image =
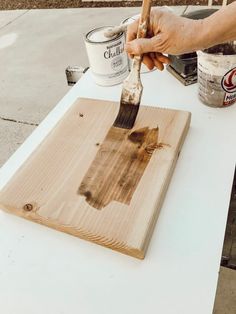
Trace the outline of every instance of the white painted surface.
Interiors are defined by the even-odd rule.
[[[197,85],[185,87],[167,72],[153,72],[142,75],[144,87],[142,104],[187,110],[192,111],[192,121],[190,130],[182,150],[158,220],[148,252],[143,262],[73,237],[4,213],[0,211],[0,308],[4,314],[74,313],[93,314],[141,314],[150,313],[173,314],[211,314],[212,312],[226,221],[234,170],[236,153],[235,139],[236,131],[236,106],[223,109],[215,109],[202,105],[197,98]],[[120,101],[121,85],[107,88],[96,86],[91,79],[91,74],[87,73],[69,92],[20,148],[0,170],[0,188],[4,185],[53,127],[75,100],[78,96]]]

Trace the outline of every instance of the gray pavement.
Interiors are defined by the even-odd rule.
[[[22,16],[21,15],[25,14],[28,10],[14,10],[12,11],[0,11],[0,29],[13,22],[18,18]]]
[[[31,133],[34,129],[35,128],[34,126],[17,123],[6,121],[0,120],[0,135],[1,133],[0,140],[1,148],[0,159],[0,164],[2,165],[7,159],[10,155],[14,153],[18,146],[20,146],[24,141]]]

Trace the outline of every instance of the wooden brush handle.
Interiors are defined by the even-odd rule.
[[[140,20],[139,21],[139,25],[137,34],[137,38],[144,38],[146,37],[149,21],[151,5],[151,0],[143,0],[142,4]]]
[[[151,0],[143,0],[139,22],[138,30],[137,34],[137,38],[145,38],[146,36],[149,23],[150,14],[151,4]],[[133,61],[131,70],[131,74],[132,79],[138,80],[139,82],[140,78],[140,72],[141,64],[143,56],[141,55],[135,55],[133,59]]]

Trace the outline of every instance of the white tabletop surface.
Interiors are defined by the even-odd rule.
[[[166,71],[162,73],[156,71],[142,75],[144,87],[142,104],[192,111],[192,120],[190,129],[182,150],[157,223],[145,260],[138,260],[60,232],[47,228],[0,211],[0,313],[9,314],[142,314],[150,313],[169,314],[212,314],[225,228],[236,157],[236,105],[222,109],[214,109],[201,104],[197,97],[197,85],[185,87]],[[92,80],[89,71],[69,92],[18,150],[0,170],[0,190],[19,167],[78,97],[86,97],[119,101],[121,89],[121,85],[107,88],[96,86]]]

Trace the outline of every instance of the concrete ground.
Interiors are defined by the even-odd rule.
[[[218,284],[215,301],[214,309],[213,314],[235,314],[236,312],[236,270],[231,269],[224,267],[220,267],[220,270]]]
[[[26,138],[65,94],[69,89],[66,82],[65,69],[68,65],[74,65],[89,66],[83,42],[83,34],[97,26],[118,24],[124,19],[139,12],[140,8],[108,8],[86,9],[38,10],[0,11],[0,131],[0,167],[23,142]],[[214,314],[235,314],[236,271],[221,268],[220,277]],[[193,10],[199,9],[199,7],[183,6],[173,8],[179,14]]]

